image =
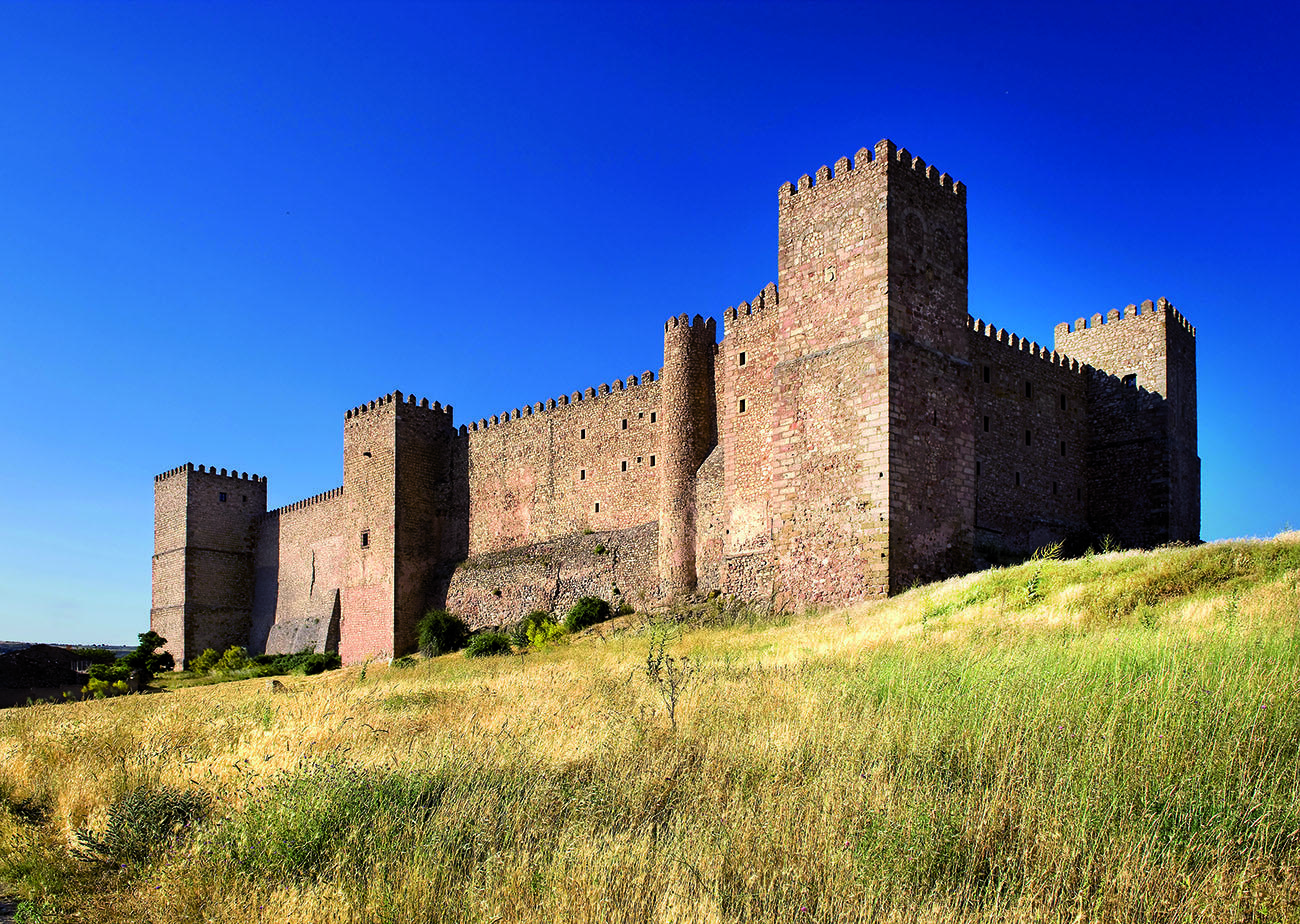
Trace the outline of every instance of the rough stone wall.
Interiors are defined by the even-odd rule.
[[[974,438],[967,324],[967,232],[965,187],[908,152],[885,143],[876,150],[888,186],[889,440],[889,590],[894,592],[970,568],[974,539]]]
[[[656,519],[662,456],[659,445],[662,428],[661,387],[651,370],[641,375],[524,407],[461,428],[467,438],[469,555],[473,556],[543,541],[587,529],[602,531],[625,529]]]
[[[1072,331],[1067,323],[1056,327],[1056,349],[1096,369],[1089,381],[1089,520],[1095,531],[1111,535],[1124,544],[1146,546],[1172,540],[1199,539],[1199,460],[1197,456],[1194,329],[1165,299],[1093,316],[1089,322],[1077,318]]]
[[[974,399],[977,543],[989,550],[1028,553],[1051,542],[1087,531],[1088,373],[1075,361],[976,319],[969,327]]]
[[[324,651],[330,641],[334,602],[344,584],[348,553],[347,538],[353,531],[349,521],[350,509],[341,487],[266,513],[255,524],[255,577],[252,624],[248,648],[255,653],[295,653],[298,645]]]
[[[247,643],[251,626],[253,579],[253,520],[266,510],[266,479],[187,465],[155,478],[155,573],[161,581],[154,591],[156,617],[151,613],[151,625],[168,640],[167,648],[179,664],[210,647],[218,650]],[[173,543],[184,536],[179,551]]]
[[[616,603],[624,599],[637,605],[659,598],[659,580],[657,567],[658,525],[652,522],[629,529],[574,534],[508,550],[474,555],[456,568],[446,596],[446,608],[466,619],[473,628],[510,625],[533,610],[563,613],[582,596],[595,595]]]

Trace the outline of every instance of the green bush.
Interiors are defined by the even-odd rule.
[[[253,662],[249,657],[246,650],[240,646],[231,646],[221,656],[212,669],[213,673],[231,674],[243,671],[253,666]]]
[[[262,655],[252,658],[253,676],[265,677],[289,674],[314,675],[341,667],[341,658],[337,653],[304,651],[292,654],[276,655]]]
[[[84,859],[116,863],[138,863],[147,861],[169,844],[179,841],[207,816],[211,806],[209,797],[201,791],[142,786],[131,791],[110,808],[107,825],[102,835],[83,828],[76,832],[78,854]]]
[[[530,637],[542,627],[548,625],[557,625],[557,620],[551,613],[535,609],[508,630],[513,645],[517,648],[524,648],[530,644]]]
[[[469,632],[468,626],[463,619],[443,609],[436,609],[428,612],[420,620],[417,627],[420,651],[430,657],[452,652],[464,648]]]
[[[472,637],[465,649],[466,657],[478,657],[510,654],[513,650],[510,638],[507,634],[497,631],[487,631],[476,634]]]
[[[189,668],[192,673],[199,674],[207,674],[211,672],[221,658],[221,654],[214,649],[208,648],[190,662]]]
[[[567,613],[564,620],[564,627],[570,632],[577,632],[590,626],[608,620],[612,614],[609,603],[601,598],[592,596],[587,596],[579,599]]]

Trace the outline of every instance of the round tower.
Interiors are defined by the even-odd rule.
[[[662,470],[659,524],[659,573],[662,592],[666,596],[692,592],[696,587],[696,472],[717,442],[714,360],[716,349],[716,321],[696,315],[693,321],[685,313],[668,321],[665,326],[664,366],[661,381],[663,425],[661,432]]]

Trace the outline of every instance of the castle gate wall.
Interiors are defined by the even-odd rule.
[[[1087,531],[1088,373],[1075,361],[975,319],[969,326],[974,402],[977,543],[1015,553],[1027,553],[1059,539]]]
[[[339,626],[335,624],[334,603],[344,584],[351,528],[348,503],[340,487],[269,512],[256,521],[255,574],[251,632],[247,647],[254,653],[288,654],[307,648],[321,652],[336,644]]]

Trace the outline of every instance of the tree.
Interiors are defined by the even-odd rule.
[[[123,657],[120,662],[138,673],[140,686],[144,686],[159,672],[172,670],[175,665],[172,653],[157,651],[168,641],[153,630],[139,634],[139,644],[136,650]]]

